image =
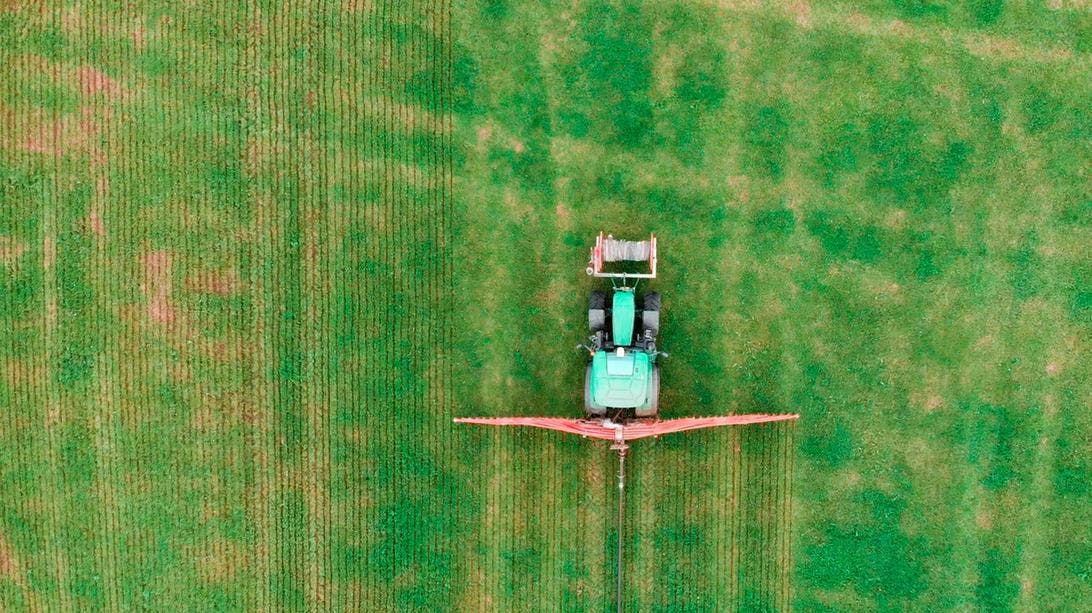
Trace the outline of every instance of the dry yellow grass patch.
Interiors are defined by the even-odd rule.
[[[0,535],[0,576],[11,578],[15,577],[18,569],[14,554],[3,535]]]
[[[796,24],[804,28],[812,28],[812,8],[809,0],[792,0],[788,6],[790,12],[795,19]]]
[[[899,231],[903,230],[905,228],[907,217],[907,212],[903,209],[891,209],[885,216],[882,223],[884,227],[892,230]]]
[[[555,206],[555,212],[558,222],[558,227],[562,229],[569,229],[571,226],[571,210],[569,206],[562,201],[558,201]]]
[[[503,195],[503,202],[509,214],[510,218],[529,220],[535,216],[535,211],[532,205],[520,197],[516,190],[510,188],[506,188]]]
[[[370,0],[343,0],[341,7],[342,11],[348,13],[363,13],[372,11],[374,3]]]
[[[359,161],[356,165],[358,170],[362,172],[367,176],[376,176],[385,175],[392,178],[396,183],[406,185],[422,185],[428,183],[432,174],[422,166],[384,158],[373,158]]]
[[[23,594],[29,610],[34,611],[41,610],[37,602],[36,594],[31,590],[20,564],[16,557],[14,550],[7,541],[3,534],[0,534],[0,579],[7,578],[15,583]]]
[[[744,175],[732,175],[727,178],[729,188],[741,204],[747,204],[750,200],[750,180],[748,176]]]
[[[144,275],[144,281],[141,285],[141,289],[147,300],[147,314],[151,320],[165,325],[173,323],[177,316],[176,309],[171,299],[173,257],[165,250],[155,250],[145,255],[142,260]]]
[[[483,144],[488,142],[492,136],[494,129],[492,125],[487,124],[476,129],[477,140],[479,144]]]
[[[193,292],[211,294],[219,296],[228,296],[237,292],[241,283],[238,272],[235,268],[225,268],[221,269],[200,269],[194,274],[186,278],[185,285],[186,289]]]
[[[985,531],[992,530],[993,526],[993,513],[983,507],[978,507],[975,512],[975,524],[978,529]]]
[[[448,122],[441,116],[422,106],[403,103],[388,97],[369,97],[361,98],[346,89],[342,89],[338,92],[342,102],[351,108],[359,108],[374,120],[384,120],[393,119],[396,124],[406,130],[422,130],[437,134],[449,132]]]
[[[221,539],[202,547],[195,557],[199,577],[204,583],[209,584],[227,583],[235,579],[241,569],[240,567],[245,566],[248,554],[246,548],[238,542],[230,539]]]
[[[79,91],[86,96],[103,96],[113,99],[129,96],[128,89],[119,82],[94,67],[84,65],[76,69],[75,76],[79,84]]]
[[[676,77],[683,60],[682,48],[672,44],[656,56],[652,71],[653,91],[657,96],[665,98],[673,96],[677,86]]]
[[[1030,60],[1044,62],[1072,60],[1072,53],[1066,48],[1031,48],[1015,40],[975,33],[964,35],[963,40],[963,46],[972,54],[984,59],[1023,60]]]
[[[945,28],[931,28],[913,25],[899,19],[881,19],[856,11],[845,13],[836,6],[813,8],[808,0],[794,0],[780,4],[766,4],[757,0],[717,0],[717,4],[731,12],[773,14],[792,21],[801,27],[823,26],[848,30],[865,36],[889,36],[911,41],[925,46],[938,45],[963,48],[982,59],[1011,61],[1024,60],[1039,62],[1062,62],[1074,60],[1072,52],[1067,48],[1029,46],[1017,40],[979,33],[964,33]],[[1055,4],[1054,8],[1087,8],[1088,0],[1052,0]]]
[[[0,365],[0,376],[7,384],[11,388],[15,390],[22,390],[27,389],[36,382],[35,378],[38,374],[33,364],[24,359],[13,357],[6,357]]]
[[[15,270],[19,260],[29,247],[25,242],[13,237],[7,236],[0,236],[0,262],[10,270]]]
[[[274,158],[281,158],[288,153],[287,145],[283,140],[271,136],[251,135],[247,137],[243,153],[243,163],[247,176],[252,177],[256,176],[260,173],[262,168],[269,166]],[[339,166],[344,161],[336,160]]]
[[[132,30],[129,35],[130,39],[133,43],[134,47],[137,51],[143,51],[146,45],[147,31],[143,21],[139,18],[134,20]]]
[[[109,180],[107,174],[99,174],[95,180],[96,186],[87,220],[88,227],[96,236],[103,237],[106,235],[106,231],[104,219],[105,200],[109,192]]]
[[[102,97],[109,100],[128,100],[135,92],[120,80],[108,75],[97,67],[87,64],[73,64],[58,62],[36,54],[24,54],[14,58],[11,63],[15,70],[24,74],[50,75],[60,84],[66,85],[74,92],[80,94],[82,98]]]
[[[87,156],[98,164],[104,160],[104,153],[99,146],[97,140],[100,133],[100,122],[109,116],[109,110],[99,111],[90,107],[82,107],[77,111],[56,116],[41,109],[35,109],[28,112],[16,113],[14,124],[19,127],[8,135],[8,139],[16,139],[15,148],[32,153],[62,157]]]
[[[1054,10],[1072,10],[1085,11],[1092,10],[1092,0],[1049,0],[1048,7]]]

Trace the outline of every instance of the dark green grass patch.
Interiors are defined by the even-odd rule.
[[[776,181],[782,178],[787,160],[785,144],[789,137],[790,122],[788,116],[789,111],[782,105],[765,105],[758,103],[746,106],[755,109],[748,114],[742,140],[750,154],[747,165],[749,170],[759,175],[768,177]]]
[[[804,549],[805,560],[799,572],[806,581],[822,590],[849,585],[869,594],[883,606],[895,606],[910,601],[926,589],[924,560],[929,556],[923,542],[909,537],[899,528],[900,519],[905,511],[905,503],[900,496],[874,490],[865,490],[851,502],[855,511],[855,518],[847,525],[832,525],[826,528],[813,544]],[[804,603],[812,599],[805,595]]]
[[[588,48],[574,68],[580,93],[576,99],[584,101],[584,106],[594,120],[594,132],[606,141],[632,148],[646,142],[650,135],[653,121],[652,105],[648,95],[652,76],[651,23],[643,14],[639,3],[628,2],[597,2],[586,7],[581,20],[583,25],[581,35]]]

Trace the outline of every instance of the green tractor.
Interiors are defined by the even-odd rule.
[[[585,416],[579,419],[556,417],[459,417],[454,422],[496,426],[522,426],[548,429],[612,442],[611,448],[619,453],[618,476],[615,603],[617,612],[623,611],[623,553],[625,518],[625,463],[630,441],[704,428],[796,420],[797,414],[742,414],[657,420],[660,379],[657,357],[667,355],[656,348],[660,319],[660,295],[654,292],[637,295],[636,286],[639,280],[656,278],[656,238],[653,234],[648,241],[623,241],[599,233],[586,273],[591,276],[611,278],[612,292],[592,291],[589,302],[588,317],[590,335],[588,344],[582,346],[592,356],[585,377]],[[618,271],[610,273],[603,268],[606,263],[648,261],[649,272]]]
[[[589,351],[591,361],[586,370],[584,395],[586,415],[593,416],[650,418],[658,416],[660,375],[657,357],[664,354],[658,351],[656,345],[660,319],[660,294],[650,291],[641,296],[637,295],[636,286],[640,279],[653,279],[656,275],[656,238],[654,233],[648,241],[624,241],[599,233],[586,273],[591,276],[612,279],[612,291],[591,291],[588,311],[589,343],[581,346]],[[605,263],[648,261],[649,272],[609,272],[604,269]],[[627,283],[631,279],[635,280],[632,286]]]

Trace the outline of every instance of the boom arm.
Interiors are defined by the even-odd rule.
[[[543,417],[496,417],[456,418],[454,422],[498,426],[524,426],[542,428],[594,438],[612,441],[618,440],[620,431],[622,441],[629,441],[666,434],[713,427],[764,423],[793,420],[798,418],[799,414],[746,414],[738,415],[671,419],[667,420],[641,421],[624,424],[620,424],[607,420],[596,420]]]

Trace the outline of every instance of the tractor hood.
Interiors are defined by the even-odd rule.
[[[631,345],[635,320],[635,296],[632,290],[618,290],[613,293],[612,320],[612,339],[615,345],[626,346]]]
[[[611,408],[634,408],[644,405],[647,399],[651,366],[650,356],[643,351],[626,350],[622,356],[600,350],[594,356],[592,362],[591,391],[595,404]]]

